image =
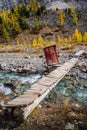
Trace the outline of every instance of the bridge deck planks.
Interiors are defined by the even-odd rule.
[[[26,108],[24,110],[24,118],[26,118],[32,111],[43,99],[50,91],[53,87],[54,88],[57,83],[66,75],[77,62],[78,60],[78,58],[72,58],[72,59],[65,63],[60,67],[59,67],[55,70],[51,72],[51,73],[46,76],[45,76],[34,84],[25,92],[24,93],[24,94],[16,98],[4,105],[6,107],[17,107],[26,106]]]

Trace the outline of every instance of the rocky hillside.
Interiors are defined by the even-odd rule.
[[[16,5],[22,3],[28,4],[27,3],[30,1],[28,0],[0,0],[0,10],[5,9],[10,9]],[[40,2],[43,0],[38,0]]]
[[[5,9],[9,9],[13,7],[18,4],[23,3],[28,3],[28,0],[0,0],[0,10]]]
[[[0,0],[0,10],[5,9],[9,9],[13,7],[18,4],[23,3],[27,4],[29,1],[30,0]],[[79,0],[79,3],[77,4],[83,5],[81,6],[87,5],[87,1],[86,0],[82,1],[84,0]],[[49,1],[52,2],[57,0],[37,0],[38,2],[43,3],[43,2],[48,3]],[[71,2],[73,1],[67,0],[68,3],[69,1],[71,5],[75,4],[76,3],[72,3],[75,1]],[[65,0],[61,0],[63,1]]]

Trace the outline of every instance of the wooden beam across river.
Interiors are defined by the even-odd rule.
[[[25,92],[24,93],[24,94],[16,98],[11,101],[10,100],[7,104],[3,105],[8,108],[14,108],[21,107],[19,108],[23,107],[23,115],[24,119],[28,117],[28,116],[33,110],[45,97],[58,83],[71,69],[72,68],[73,68],[78,61],[78,58],[73,58],[63,64],[61,67],[58,67],[53,71],[46,76],[44,76],[40,79],[34,84]]]

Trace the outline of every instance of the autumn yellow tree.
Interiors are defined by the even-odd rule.
[[[3,25],[2,30],[3,37],[6,41],[10,41],[10,37],[8,32],[4,26]]]
[[[77,38],[77,42],[81,43],[82,41],[82,35],[80,31],[79,33],[79,37]]]
[[[28,43],[28,48],[31,48],[31,45],[32,44]]]
[[[12,13],[15,14],[17,18],[19,17],[18,6],[15,6],[13,9]]]
[[[72,39],[71,34],[68,38],[68,42],[71,43],[72,41]]]
[[[63,41],[66,43],[68,43],[68,38],[66,36]]]
[[[72,40],[76,42],[79,37],[79,32],[77,28],[76,28],[73,34],[72,39]]]
[[[3,10],[0,15],[2,19],[4,25],[8,24],[9,20],[8,13],[8,11],[5,11]]]
[[[35,0],[30,0],[30,8],[33,14],[37,11],[37,6],[38,8],[37,4],[37,1]]]
[[[20,41],[18,40],[16,40],[16,44],[19,45],[20,45]]]
[[[77,16],[75,12],[74,8],[70,8],[70,13],[73,19],[73,23],[76,24],[77,24],[78,21]]]
[[[58,34],[57,41],[57,47],[60,47],[61,45],[61,38]]]
[[[34,38],[32,42],[32,47],[37,47],[37,40]]]
[[[58,20],[61,25],[65,24],[64,23],[65,14],[64,13],[62,9],[59,9],[59,13]]]
[[[61,38],[58,34],[58,40],[57,38],[59,44],[60,42],[61,44]]]
[[[83,42],[87,43],[87,32],[84,32],[83,37]]]
[[[38,42],[37,40],[38,44],[38,47],[43,47],[43,39],[41,35],[38,36]]]

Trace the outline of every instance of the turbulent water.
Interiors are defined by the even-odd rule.
[[[27,90],[25,89],[28,89],[32,84],[38,80],[41,76],[40,74],[22,74],[16,73],[4,72],[0,72],[0,93],[3,93],[5,95],[17,96],[21,94],[25,91]]]
[[[76,80],[76,79],[72,77],[68,77],[66,76],[55,88],[54,90],[57,95],[62,99],[63,98],[68,99],[66,100],[70,103],[75,103],[72,101],[79,101],[79,103],[83,103],[87,105],[87,80],[82,79],[78,80]]]
[[[14,97],[18,96],[28,89],[29,89],[30,86],[40,78],[41,78],[41,75],[37,73],[38,74],[22,74],[16,73],[4,72],[0,72],[0,93],[3,93],[5,95],[9,95],[11,99],[12,98],[16,98]],[[72,100],[76,100],[80,102],[81,104],[81,102],[87,104],[87,81],[84,79],[80,79],[80,80],[73,78],[75,77],[66,76],[62,81],[61,79],[61,83],[60,81],[57,86],[53,89],[51,93],[53,94],[52,92],[54,91],[61,99],[63,98],[67,99],[70,103],[74,101]],[[55,96],[52,95],[52,100]]]

